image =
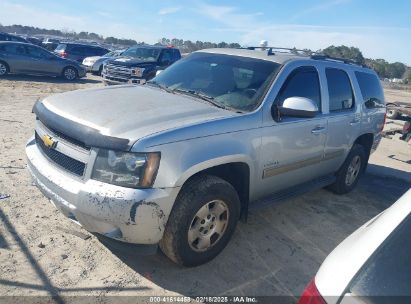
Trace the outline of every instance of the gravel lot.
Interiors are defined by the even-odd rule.
[[[411,185],[411,146],[397,140],[384,139],[380,149],[371,158],[370,173],[366,174],[352,193],[344,196],[337,196],[325,190],[314,191],[303,196],[250,214],[248,224],[240,223],[232,240],[220,256],[208,264],[195,268],[178,268],[160,253],[154,256],[142,257],[132,250],[126,251],[103,245],[97,238],[62,216],[31,183],[27,170],[24,150],[25,142],[33,133],[34,119],[31,109],[36,100],[53,93],[102,85],[97,77],[88,76],[77,83],[68,83],[52,78],[10,76],[0,81],[0,195],[10,195],[0,200],[0,302],[12,301],[11,296],[47,296],[51,302],[63,303],[72,300],[72,296],[91,295],[85,302],[109,303],[112,295],[137,296],[170,295],[200,296],[211,295],[284,295],[298,297],[306,284],[313,276],[323,260],[337,244],[362,224],[396,201]],[[393,92],[387,94],[387,100],[395,99],[399,94],[406,100],[408,92]],[[32,301],[34,297],[24,297],[25,301]]]

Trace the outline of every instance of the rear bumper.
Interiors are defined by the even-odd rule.
[[[63,215],[78,223],[88,231],[121,241],[138,244],[156,244],[161,240],[169,214],[178,192],[179,188],[151,189],[134,189],[119,187],[90,179],[81,180],[72,176],[49,161],[37,147],[34,140],[30,140],[25,148],[28,160],[28,168],[36,185],[41,191]]]

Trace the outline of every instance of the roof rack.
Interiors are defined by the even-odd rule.
[[[311,54],[310,58],[316,60],[328,60],[340,62],[347,64],[352,64],[367,68],[368,66],[364,64],[358,62],[354,60],[337,57],[329,56],[324,54],[318,53],[316,53],[312,55]]]
[[[303,55],[314,54],[315,52],[310,51],[309,53],[308,50],[304,50],[293,48],[288,48],[272,46],[249,46],[241,49],[246,49],[251,50],[260,49],[267,50],[267,55],[275,55],[274,50],[279,53],[290,53],[299,55]]]
[[[340,62],[347,64],[349,64],[358,65],[364,67],[368,67],[367,65],[359,63],[354,60],[341,58],[337,57],[329,56],[322,53],[308,50],[304,50],[293,48],[289,48],[270,46],[265,46],[267,47],[261,46],[252,46],[243,48],[241,49],[245,49],[251,50],[260,49],[265,49],[267,50],[267,54],[268,56],[275,55],[275,52],[282,53],[289,53],[309,57],[314,60],[330,60]]]

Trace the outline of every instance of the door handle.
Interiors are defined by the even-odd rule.
[[[321,133],[325,132],[325,127],[319,127],[321,126],[317,127],[311,130],[311,133],[315,135],[321,134]]]

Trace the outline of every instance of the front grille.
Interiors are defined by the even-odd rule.
[[[88,146],[87,146],[82,142],[78,140],[64,134],[60,132],[55,130],[56,129],[51,128],[43,123],[42,123],[44,126],[57,136],[74,145],[82,148],[89,151],[92,148]]]
[[[106,76],[114,78],[125,81],[131,78],[131,69],[123,66],[120,66],[112,64],[106,64],[104,73]]]
[[[55,150],[47,147],[39,136],[36,131],[35,138],[36,144],[46,157],[59,166],[75,175],[80,176],[80,177],[84,175],[86,164],[61,153],[61,152]]]

